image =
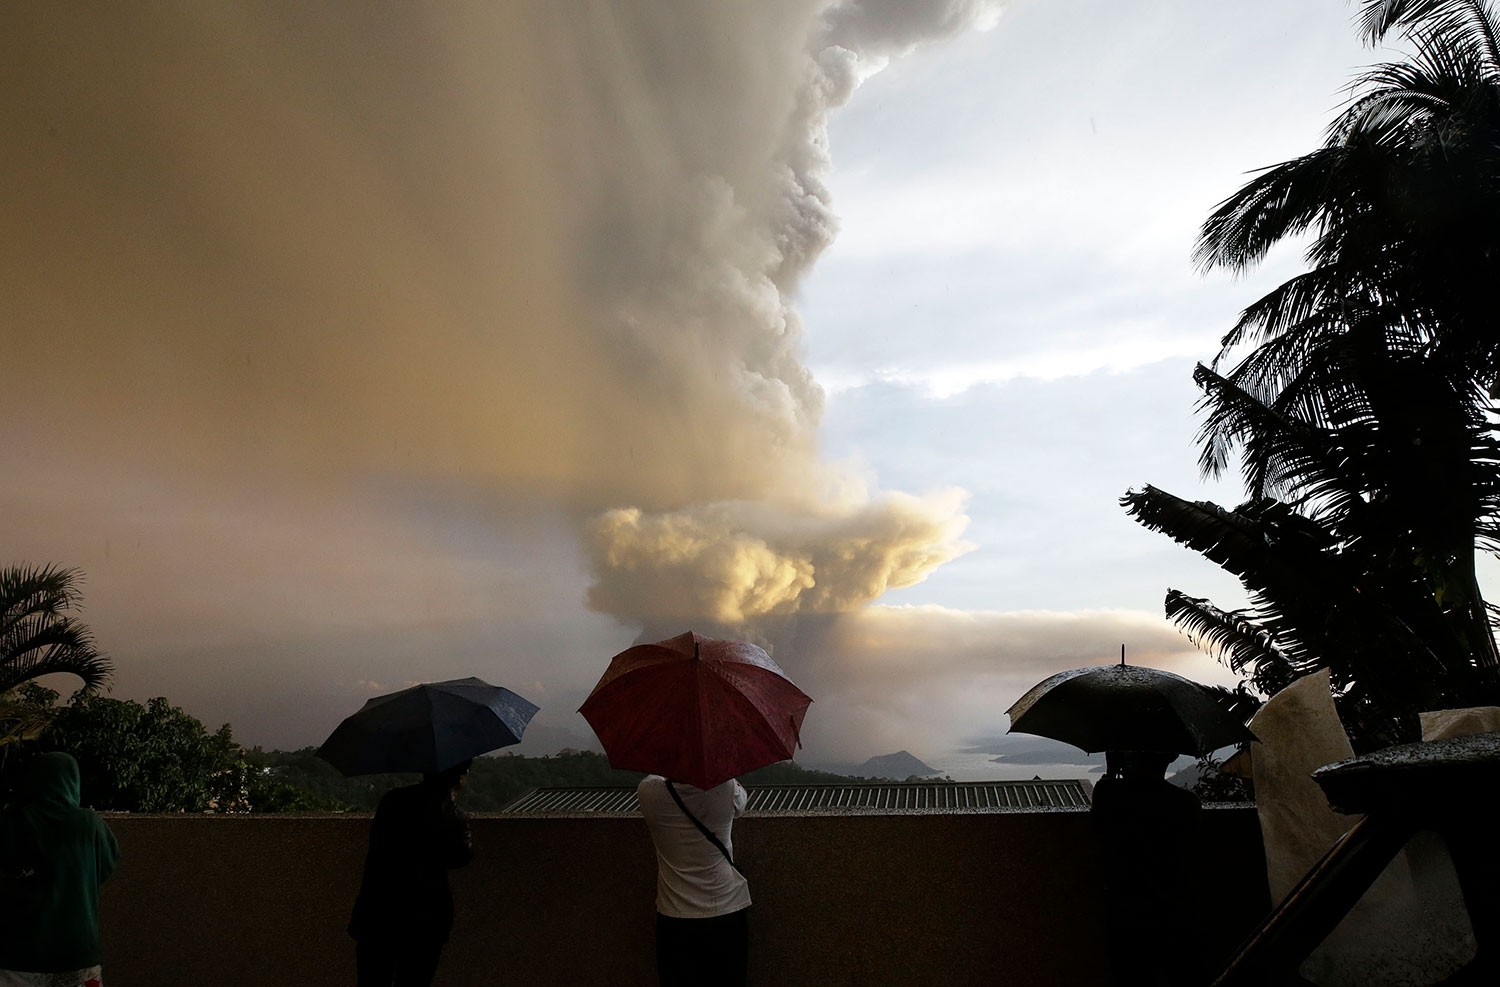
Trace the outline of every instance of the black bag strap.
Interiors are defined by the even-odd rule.
[[[705,837],[721,854],[734,870],[743,878],[745,876],[733,859],[724,845],[714,833],[710,830],[692,813],[688,810],[671,780],[667,778],[666,785],[671,796],[678,807]]]

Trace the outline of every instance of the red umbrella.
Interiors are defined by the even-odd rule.
[[[614,767],[656,773],[706,790],[753,769],[793,757],[806,710],[812,700],[792,683],[764,650],[746,642],[709,639],[691,632],[660,642],[634,646],[616,655],[580,710],[593,728]]]

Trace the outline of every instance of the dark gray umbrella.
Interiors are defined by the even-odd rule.
[[[1053,675],[1032,688],[1008,710],[1011,732],[1032,734],[1062,741],[1092,753],[1103,751],[1148,751],[1182,753],[1203,756],[1218,748],[1254,738],[1247,728],[1227,712],[1204,686],[1170,672],[1122,664],[1073,669]]]
[[[346,775],[394,772],[438,772],[480,754],[519,742],[527,723],[540,708],[511,691],[472,677],[416,686],[368,700],[360,710],[343,721],[315,753]]]

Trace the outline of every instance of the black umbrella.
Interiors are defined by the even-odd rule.
[[[360,710],[343,721],[315,753],[346,775],[394,772],[438,772],[463,761],[498,748],[518,743],[526,726],[539,707],[510,691],[471,677],[416,686],[368,700]]]
[[[1010,731],[1057,739],[1092,753],[1103,751],[1152,751],[1205,755],[1220,747],[1255,739],[1249,730],[1222,707],[1209,690],[1195,682],[1166,671],[1122,664],[1094,666],[1060,672],[1035,685],[1007,711],[1011,722]]]

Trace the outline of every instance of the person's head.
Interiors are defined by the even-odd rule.
[[[472,764],[472,759],[467,759],[441,771],[437,772],[423,773],[423,785],[438,791],[456,793],[463,785]]]
[[[80,805],[80,771],[76,760],[69,754],[62,752],[48,752],[36,756],[26,766],[17,793],[19,800],[32,802],[45,801],[59,802],[75,806]]]
[[[1168,768],[1178,755],[1168,752],[1142,751],[1107,751],[1106,756],[1106,773],[1108,777],[1131,781],[1152,781],[1163,780]]]

